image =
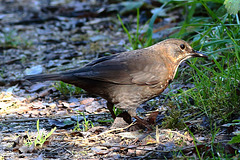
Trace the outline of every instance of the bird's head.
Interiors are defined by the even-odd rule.
[[[169,39],[162,41],[157,44],[153,46],[154,50],[157,50],[160,55],[161,53],[161,58],[166,60],[167,63],[168,61],[169,66],[171,66],[173,73],[171,76],[171,78],[172,80],[175,76],[178,66],[185,60],[192,57],[200,57],[207,58],[207,55],[204,54],[198,51],[195,51],[186,41],[177,39]]]
[[[193,49],[186,41],[177,39],[168,39],[159,43],[163,43],[160,45],[163,45],[166,55],[172,62],[179,65],[181,62],[189,58],[194,57],[200,57],[207,58],[207,55],[204,54],[200,52]]]

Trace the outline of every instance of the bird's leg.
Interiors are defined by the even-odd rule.
[[[109,110],[113,119],[116,119],[116,116],[113,110],[113,108],[114,104],[110,102],[107,102],[107,107]]]
[[[128,126],[132,121],[132,119],[128,112],[124,111],[118,115],[117,114],[117,118],[113,110],[113,108],[114,104],[109,102],[107,102],[107,107],[109,110],[113,119],[114,119],[114,121],[111,127],[112,128],[119,128]]]
[[[132,121],[131,117],[127,111],[124,111],[118,115],[117,116],[118,117],[122,117],[124,120],[125,121],[130,124]],[[116,118],[115,112],[114,114],[113,108],[114,104],[109,102],[107,102],[107,107],[109,110],[113,119],[117,119]]]
[[[122,117],[124,121],[128,123],[129,124],[133,123],[132,122],[132,118],[130,114],[126,111],[124,111],[118,115],[118,117]]]
[[[128,112],[125,111],[123,112],[117,116],[114,120],[113,124],[112,124],[111,128],[123,128],[129,126],[129,125],[132,121],[131,117],[128,113]]]
[[[137,123],[137,125],[143,126],[147,128],[149,130],[147,131],[152,131],[152,129],[148,122],[147,121],[142,119],[136,115],[136,110],[135,108],[137,107],[128,107],[132,109],[127,110],[129,111],[124,111],[116,117],[115,112],[114,114],[113,108],[114,104],[110,102],[107,102],[107,107],[109,110],[113,119],[114,119],[114,123],[112,124],[112,128],[117,128],[121,127],[126,126],[132,122],[132,117],[134,117],[136,119]]]

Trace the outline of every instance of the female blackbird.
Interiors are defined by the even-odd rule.
[[[197,51],[193,50],[191,46],[185,41],[177,39],[167,39],[147,48],[130,51],[116,54],[98,59],[93,61],[81,68],[65,72],[52,74],[43,74],[26,76],[25,79],[32,82],[45,81],[62,81],[76,86],[82,88],[88,92],[101,96],[108,101],[107,105],[114,120],[116,117],[113,111],[113,105],[128,112],[131,117],[135,117],[139,123],[150,129],[149,125],[143,120],[136,115],[136,108],[144,102],[162,93],[173,79],[176,73],[177,69],[181,62],[191,57],[207,57],[207,56]]]

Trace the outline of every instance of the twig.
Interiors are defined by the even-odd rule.
[[[129,125],[123,128],[118,128],[110,130],[108,130],[100,134],[93,137],[86,138],[85,140],[93,139],[103,135],[106,134],[108,134],[115,131],[122,131],[136,124],[135,122],[133,123],[132,123]]]
[[[140,160],[148,159],[146,158],[148,157],[154,152],[152,151],[149,152],[145,155],[140,158]]]
[[[20,122],[24,122],[35,121],[39,119],[40,120],[46,120],[50,118],[42,118],[38,117],[40,118],[35,118],[21,119],[7,120],[1,121],[1,123],[7,123]]]
[[[14,58],[16,59],[11,59],[11,60],[0,63],[0,66],[5,65],[12,64],[16,62],[21,60],[21,58]]]
[[[4,86],[8,85],[9,86],[13,86],[17,84],[19,84],[23,82],[23,80],[15,80],[17,79],[13,80],[5,79],[4,80],[0,80],[0,86]]]

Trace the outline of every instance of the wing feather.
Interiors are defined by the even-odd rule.
[[[84,67],[74,73],[74,76],[81,78],[87,78],[102,81],[119,84],[129,84],[150,85],[154,85],[158,83],[162,80],[161,76],[166,75],[167,70],[165,65],[161,59],[157,61],[154,59],[142,58],[144,57],[133,53],[126,56],[125,53],[121,53],[111,56],[101,58],[88,64]]]

